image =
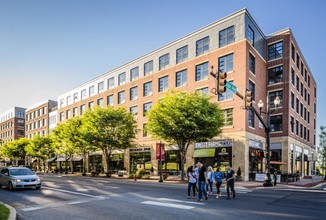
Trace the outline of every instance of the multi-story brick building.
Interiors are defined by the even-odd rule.
[[[87,109],[97,105],[102,107],[111,106],[124,106],[137,117],[138,127],[142,132],[137,135],[138,148],[127,150],[117,158],[124,157],[124,165],[128,171],[134,171],[134,167],[158,167],[155,153],[157,141],[143,131],[148,120],[144,113],[168,90],[175,89],[188,92],[201,91],[210,95],[212,102],[219,102],[219,106],[225,113],[223,133],[209,142],[192,144],[187,153],[187,165],[191,165],[199,158],[203,159],[206,164],[224,166],[230,164],[236,169],[241,168],[243,177],[247,180],[255,176],[255,173],[264,173],[266,161],[261,155],[266,151],[266,137],[265,130],[252,111],[243,110],[243,100],[228,90],[222,95],[216,96],[210,92],[215,85],[214,78],[209,74],[211,66],[228,74],[226,79],[236,85],[240,94],[246,89],[253,91],[253,105],[256,109],[259,100],[269,100],[271,112],[271,165],[284,173],[297,171],[307,176],[314,169],[316,137],[316,82],[293,35],[292,31],[288,28],[269,35],[264,34],[245,8],[138,58],[58,96],[58,123],[64,123],[66,119],[83,114]],[[168,170],[178,170],[179,161],[175,146],[167,146],[164,151],[166,156],[164,166]],[[277,96],[282,100],[277,109],[272,103]]]
[[[0,115],[0,148],[5,143],[21,138],[25,136],[25,128],[24,130],[25,122],[25,108],[18,107],[14,107],[9,110],[1,114]],[[0,158],[0,164],[5,165],[5,158]]]
[[[47,100],[40,103],[34,105],[26,109],[26,138],[30,139],[35,135],[45,136],[49,134],[50,126],[50,122],[49,124],[51,110],[56,107],[57,107],[57,102],[52,100]]]

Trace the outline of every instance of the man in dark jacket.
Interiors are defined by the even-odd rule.
[[[235,174],[234,170],[229,166],[228,165],[226,172],[227,189],[227,199],[230,199],[230,195],[229,193],[230,187],[233,194],[233,198],[235,198],[234,182]]]

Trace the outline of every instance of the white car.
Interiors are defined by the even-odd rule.
[[[2,188],[2,186],[6,186],[11,190],[15,189],[16,188],[20,188],[35,187],[36,189],[40,189],[41,187],[41,181],[39,177],[31,170],[25,167],[5,167],[0,170],[0,188]]]

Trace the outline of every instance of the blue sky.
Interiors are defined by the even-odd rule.
[[[325,56],[326,16],[325,9],[326,1],[320,0],[309,1],[297,0],[275,0],[271,1],[263,0],[208,0],[204,1],[188,0],[167,0],[163,1],[143,0],[116,1],[104,0],[58,0],[54,1],[34,0],[25,1],[11,0],[0,0],[0,114],[14,106],[29,107],[34,104],[47,99],[52,99],[56,100],[58,95],[66,91],[125,63],[224,17],[236,11],[246,7],[262,30],[266,35],[287,27],[291,28],[310,68],[318,84],[317,126],[326,125],[326,114],[322,114],[326,106],[322,96],[326,93],[326,79],[323,66],[326,62]]]

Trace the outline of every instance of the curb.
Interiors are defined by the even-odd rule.
[[[9,217],[8,220],[16,220],[17,214],[16,213],[16,209],[9,205],[5,204],[4,204],[10,211]]]

